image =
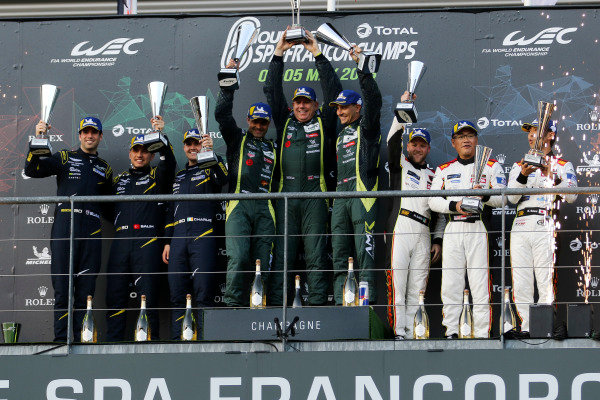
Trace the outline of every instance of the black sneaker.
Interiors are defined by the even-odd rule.
[[[458,335],[457,333],[453,333],[453,334],[446,336],[446,339],[458,339]]]

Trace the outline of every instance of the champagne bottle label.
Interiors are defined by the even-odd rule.
[[[93,333],[92,331],[88,329],[84,329],[84,330],[82,333],[82,341],[85,342],[89,342],[93,341]]]
[[[252,305],[257,306],[261,306],[262,304],[262,297],[258,292],[257,294],[256,292],[252,294]]]
[[[147,341],[147,333],[143,330],[138,330],[136,333],[136,341]]]
[[[469,324],[465,323],[461,325],[461,332],[463,336],[470,336],[471,334],[471,328]]]
[[[344,295],[345,302],[350,304],[354,303],[355,299],[355,293],[351,292],[352,291],[347,291]]]
[[[424,325],[420,323],[415,327],[415,332],[416,336],[421,337],[425,335],[426,331],[426,329]]]
[[[192,340],[193,338],[194,333],[192,329],[190,327],[186,327],[183,332],[182,335],[183,339],[186,340]]]
[[[513,329],[513,326],[509,321],[505,321],[504,324],[504,333],[505,333]]]

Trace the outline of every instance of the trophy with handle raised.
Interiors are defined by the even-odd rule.
[[[163,103],[167,90],[167,84],[159,81],[153,81],[148,84],[148,90],[150,103],[153,117],[160,116]],[[153,153],[158,151],[163,147],[168,146],[168,140],[159,129],[158,131],[147,133],[144,137],[144,144],[149,152]]]
[[[190,103],[194,116],[199,133],[203,137],[209,135],[208,130],[208,111],[209,107],[208,98],[205,96],[195,96],[190,99]],[[212,150],[204,147],[197,154],[197,161],[200,168],[207,168],[218,163],[218,159]]]
[[[472,188],[480,183],[484,169],[490,157],[492,150],[490,147],[479,145],[477,145],[474,160],[474,171],[473,175]],[[461,206],[460,206],[463,211],[473,214],[480,214],[483,210],[483,204],[480,198],[468,196],[463,198]]]
[[[418,114],[414,103],[412,99],[418,85],[426,70],[426,66],[422,61],[410,61],[408,65],[408,75],[407,90],[409,93],[409,98],[408,102],[398,102],[395,109],[395,113],[400,123],[413,123],[417,122]]]
[[[259,29],[255,24],[247,20],[240,25],[236,32],[236,38],[234,50],[232,57],[235,62],[239,63],[242,58],[246,53],[254,41],[258,33]],[[238,68],[222,68],[218,74],[219,87],[228,88],[235,90],[239,88],[240,81]]]
[[[59,88],[51,84],[43,84],[40,89],[41,105],[40,119],[47,125],[49,121],[51,113],[53,109],[59,93]],[[29,143],[29,152],[34,155],[41,156],[51,156],[52,150],[48,136],[46,133],[42,133],[39,137],[37,136],[31,139]]]
[[[331,23],[324,23],[316,30],[316,39],[321,42],[329,45],[341,48],[348,51],[352,51],[353,47],[349,40],[335,29]],[[375,73],[378,71],[382,55],[374,52],[363,51],[357,54],[359,59],[358,64],[358,69],[365,73]]]
[[[286,37],[286,41],[293,44],[305,43],[309,42],[304,29],[300,24],[300,0],[290,0],[292,9],[292,23],[291,28],[287,30]]]
[[[545,139],[549,132],[549,128],[552,114],[554,110],[554,104],[542,101],[538,101],[538,120],[537,134],[534,143],[534,147],[532,148],[524,155],[523,162],[536,167],[544,167],[546,164],[545,154],[543,150]]]

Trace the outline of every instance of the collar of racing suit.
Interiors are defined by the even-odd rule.
[[[149,165],[139,168],[133,168],[133,167],[129,169],[130,174],[135,175],[144,175],[150,172],[151,168],[150,165]]]
[[[78,155],[90,158],[98,158],[98,152],[95,153],[97,154],[91,154],[84,152],[80,147],[75,151]]]
[[[463,159],[459,157],[457,157],[457,161],[462,164],[465,165],[466,165],[470,164],[474,162],[474,157],[469,158],[467,159]]]

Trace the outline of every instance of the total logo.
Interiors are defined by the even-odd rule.
[[[572,38],[569,35],[577,31],[578,27],[570,27],[566,28],[560,27],[550,27],[534,33],[519,30],[508,33],[504,38],[502,42],[502,47],[482,49],[482,54],[491,53],[496,53],[504,55],[506,57],[534,57],[545,56],[549,54],[551,46],[555,44],[562,45],[566,45],[572,42]]]
[[[598,242],[593,242],[588,239],[587,237],[585,242],[582,242],[579,238],[575,238],[570,242],[569,246],[571,250],[571,251],[575,252],[580,250],[583,248],[591,250],[596,250],[599,246]]]
[[[46,297],[48,293],[48,287],[43,285],[37,288],[38,297],[30,298],[25,298],[25,307],[48,306],[53,306],[55,302],[55,299],[50,297]]]
[[[90,41],[84,41],[76,44],[69,53],[72,58],[52,58],[50,61],[51,64],[72,64],[73,67],[107,67],[114,66],[117,60],[117,55],[123,54],[131,56],[136,54],[140,51],[138,45],[144,41],[144,38],[114,38],[105,43],[98,44],[90,43]]]
[[[49,265],[51,262],[51,255],[48,247],[43,247],[41,251],[38,251],[37,246],[32,246],[33,257],[26,259],[26,265]]]
[[[28,224],[50,224],[54,222],[54,218],[53,216],[49,216],[47,215],[49,211],[50,207],[48,204],[41,204],[39,207],[40,216],[28,216],[26,220],[27,225]]]
[[[120,125],[116,125],[112,128],[112,132],[115,137],[119,137],[123,135],[125,133],[127,133],[127,135],[134,135],[147,134],[152,132],[152,128],[144,128],[126,127],[122,126],[124,125],[118,124]]]
[[[232,55],[237,43],[237,31],[241,24],[250,24],[259,30],[253,43],[241,59],[239,71],[243,71],[252,64],[265,64],[269,62],[274,52],[282,33],[278,30],[260,30],[261,24],[257,18],[251,17],[243,17],[234,22],[231,27],[223,48],[221,60],[221,68],[225,67]],[[407,41],[394,40],[394,35],[407,34],[414,35],[418,34],[411,28],[406,28],[408,32],[403,32],[403,28],[391,28],[380,26],[374,30],[369,26],[362,24],[360,29],[361,35],[365,35],[364,40],[374,32],[378,35],[391,39],[393,41],[364,41],[357,44],[365,51],[382,54],[382,60],[412,59],[416,52],[417,40]],[[312,54],[302,46],[295,46],[284,53],[284,63],[306,63],[313,60]],[[349,52],[331,45],[321,44],[321,51],[327,58],[333,61],[346,61],[350,60]]]
[[[369,37],[373,32],[377,35],[383,36],[398,35],[416,35],[418,34],[413,27],[397,27],[375,26],[371,27],[368,23],[363,23],[357,27],[356,32],[358,37],[362,39]]]
[[[510,127],[515,126],[519,127],[523,125],[521,120],[511,120],[491,119],[486,118],[488,117],[483,117],[478,119],[477,124],[480,129],[488,128],[491,124],[492,127]]]

